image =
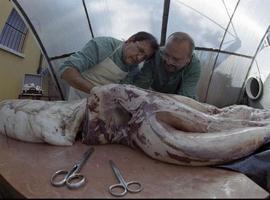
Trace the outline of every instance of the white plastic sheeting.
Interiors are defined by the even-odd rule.
[[[259,44],[267,29],[270,24],[270,14],[269,10],[270,6],[270,0],[261,0],[257,1],[251,0],[241,0],[233,18],[227,33],[223,44],[221,50],[243,54],[251,56],[255,56],[254,55]],[[234,33],[234,36],[228,34],[229,32]]]
[[[200,76],[200,81],[199,79],[197,90],[197,94],[199,98],[198,100],[201,102],[205,102],[208,88],[208,84],[211,79],[211,76],[215,61],[217,56],[217,52],[205,51],[195,51],[195,52],[199,59],[201,63],[201,65],[203,69]]]
[[[170,6],[169,19],[168,23],[167,36],[176,31],[183,31],[189,33],[193,38],[195,40],[196,46],[210,48],[219,49],[222,39],[224,35],[234,8],[236,5],[237,1],[220,1],[206,0],[202,1],[180,0],[172,0]],[[233,35],[229,31],[228,34]]]
[[[246,75],[248,72],[249,67],[251,63],[251,59],[243,57],[227,54],[220,53],[217,62],[212,78],[210,81],[209,89],[208,90],[206,102],[220,107],[231,105],[236,103],[239,97],[241,91],[242,85],[245,80]]]
[[[160,39],[162,19],[163,9],[163,0],[112,0],[88,0],[85,1],[94,35],[95,37],[100,36],[109,36],[121,39],[126,40],[132,35],[137,32],[141,31],[145,31],[153,34],[156,38]]]

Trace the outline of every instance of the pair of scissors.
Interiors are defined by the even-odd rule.
[[[112,160],[109,160],[111,166],[114,173],[116,177],[119,182],[119,183],[111,185],[109,188],[109,192],[114,196],[120,197],[125,195],[127,192],[136,193],[137,193],[143,190],[143,189],[142,185],[138,182],[136,181],[132,181],[126,182],[121,174],[119,169],[114,163]]]
[[[76,189],[80,187],[85,184],[86,178],[81,174],[79,174],[79,172],[84,164],[90,156],[94,151],[94,147],[90,147],[83,155],[82,159],[76,162],[75,164],[70,171],[64,170],[59,170],[55,172],[51,178],[51,184],[56,187],[66,185],[70,189]],[[64,178],[59,181],[55,180],[58,179],[55,177],[62,177]]]

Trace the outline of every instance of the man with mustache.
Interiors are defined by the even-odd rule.
[[[197,98],[196,92],[196,88],[198,81],[200,77],[201,67],[199,60],[193,52],[195,47],[193,39],[186,33],[182,32],[175,32],[169,36],[166,42],[165,47],[162,47],[156,52],[154,57],[150,60],[145,62],[140,72],[135,76],[134,80],[134,84],[139,87],[147,89],[151,89],[159,92],[166,93],[177,94],[189,97],[195,99]]]
[[[87,97],[93,87],[113,83],[122,83],[125,79],[125,83],[129,83],[129,80],[138,69],[138,64],[143,61],[151,58],[158,47],[155,37],[146,32],[138,32],[130,37],[127,41],[124,42],[111,37],[97,37],[92,39],[84,46],[82,50],[70,56],[68,60],[63,63],[60,67],[60,77],[66,81],[71,86],[69,94],[68,100],[75,100]]]

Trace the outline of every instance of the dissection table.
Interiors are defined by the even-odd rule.
[[[66,187],[53,187],[50,183],[50,179],[53,173],[60,169],[70,169],[73,165],[82,155],[88,147],[80,142],[76,142],[73,146],[66,147],[54,146],[46,144],[41,144],[27,143],[4,137],[0,134],[0,186],[8,196],[10,194],[17,197],[36,198],[115,198],[108,193],[108,186],[117,182],[109,163],[110,159],[114,161],[120,169],[123,175],[126,180],[136,180],[142,183],[144,190],[137,194],[127,193],[126,198],[267,198],[270,194],[260,187],[243,174],[227,170],[208,167],[188,167],[169,164],[152,159],[143,153],[121,145],[95,145],[95,151],[83,167],[81,173],[85,175],[87,179],[86,183],[83,187],[76,190],[71,190]]]

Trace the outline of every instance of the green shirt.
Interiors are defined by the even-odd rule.
[[[163,52],[165,48],[160,48],[156,53],[154,58],[150,60],[145,62],[140,72],[135,76],[133,81],[134,85],[147,89],[151,88],[156,91],[164,93],[177,94],[189,97],[195,99],[197,98],[196,89],[197,83],[200,77],[201,67],[199,59],[193,53],[192,59],[190,63],[180,70],[176,72],[170,73],[165,70],[165,63],[161,56],[161,52]]]
[[[91,40],[84,46],[82,50],[75,53],[70,56],[65,62],[60,65],[59,72],[61,76],[65,69],[69,67],[73,67],[77,69],[81,73],[98,64],[108,57],[110,57],[115,64],[122,70],[126,72],[132,73],[134,69],[136,71],[138,67],[138,65],[128,65],[124,63],[123,58],[123,50],[122,45],[123,47],[124,42],[111,37],[96,37]],[[127,77],[130,76],[128,73]],[[115,52],[113,51],[116,50]]]

